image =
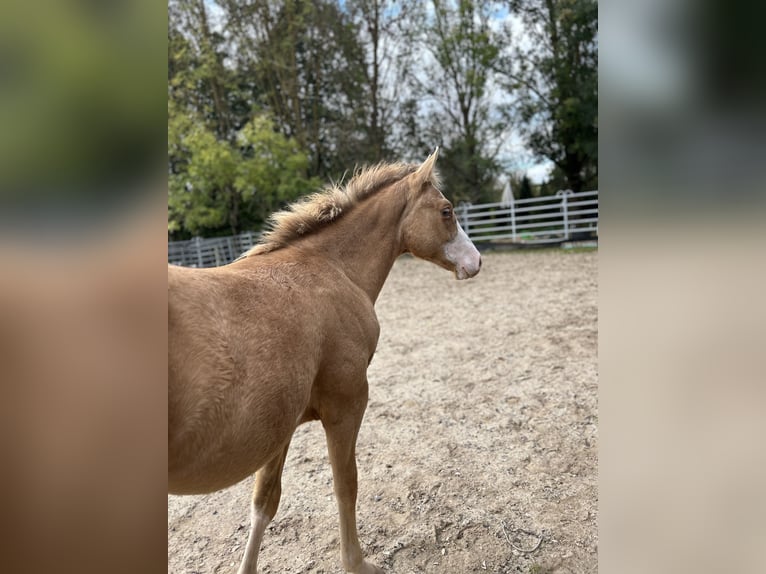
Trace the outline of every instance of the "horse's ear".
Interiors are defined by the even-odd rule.
[[[437,146],[435,150],[421,165],[418,169],[415,174],[417,180],[420,184],[430,181],[439,152],[439,147]]]

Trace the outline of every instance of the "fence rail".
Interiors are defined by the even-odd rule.
[[[168,262],[177,265],[192,267],[213,267],[223,265],[232,261],[255,244],[258,240],[260,234],[251,231],[234,236],[211,238],[204,238],[196,237],[186,241],[168,242]]]
[[[464,203],[457,206],[456,212],[463,228],[474,242],[492,242],[524,245],[531,244],[553,244],[598,235],[598,191],[579,192],[562,191],[553,196],[516,200],[505,202],[473,205]],[[168,242],[168,261],[173,264],[192,267],[212,267],[226,264],[234,260],[258,241],[260,234],[253,232],[247,232],[240,235],[205,239],[197,237],[187,241]]]
[[[463,203],[457,207],[456,212],[463,228],[474,242],[492,241],[519,244],[561,243],[579,237],[585,237],[598,233],[598,191],[590,191],[575,193],[568,191],[559,191],[556,195],[528,199],[512,200],[507,203],[497,203],[474,205]]]

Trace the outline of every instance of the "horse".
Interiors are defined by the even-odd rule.
[[[481,270],[481,256],[456,219],[452,204],[443,195],[436,165],[438,149],[421,164],[383,163],[357,171],[345,186],[335,185],[306,197],[272,216],[269,228],[258,244],[228,265],[206,270],[168,266],[168,491],[173,494],[201,494],[228,487],[256,473],[250,511],[251,529],[238,574],[256,574],[259,550],[265,529],[276,514],[281,494],[281,476],[292,434],[300,424],[319,419],[324,427],[340,520],[341,561],[346,571],[358,574],[382,574],[384,570],[365,560],[358,539],[356,521],[357,473],[355,454],[356,440],[368,400],[367,369],[378,344],[379,330],[374,304],[396,259],[405,252],[434,263],[467,280]]]

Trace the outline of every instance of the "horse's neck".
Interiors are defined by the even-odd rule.
[[[401,253],[399,225],[406,203],[404,195],[393,189],[383,190],[361,202],[331,225],[307,239],[310,246],[325,256],[330,257],[356,285],[363,289],[374,303],[396,259]]]

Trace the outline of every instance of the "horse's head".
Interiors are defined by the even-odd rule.
[[[439,179],[434,167],[438,153],[438,148],[409,178],[408,202],[402,220],[401,231],[404,250],[411,253],[415,256],[433,262],[442,267],[455,273],[457,279],[466,279],[474,276],[479,272],[481,265],[481,256],[458,222],[450,201],[446,199],[439,189]]]

